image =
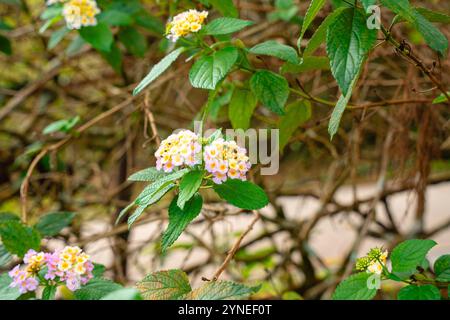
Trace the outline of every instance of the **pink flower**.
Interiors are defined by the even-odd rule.
[[[226,175],[219,172],[216,172],[213,177],[213,179],[212,179],[214,183],[219,184],[220,184],[227,179],[227,176]]]

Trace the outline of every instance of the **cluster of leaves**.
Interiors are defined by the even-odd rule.
[[[429,263],[426,256],[430,249],[436,245],[436,242],[432,240],[423,240],[413,239],[402,242],[393,249],[390,259],[391,263],[391,271],[385,266],[381,276],[367,272],[362,272],[354,274],[341,282],[337,287],[333,295],[333,299],[338,300],[369,300],[374,298],[380,286],[382,281],[393,281],[408,284],[399,291],[397,299],[402,300],[439,300],[449,298],[444,296],[444,293],[450,289],[450,255],[443,255],[436,260],[433,267],[433,273],[429,269]]]
[[[135,173],[127,179],[131,181],[150,182],[130,205],[121,211],[117,220],[118,222],[131,208],[136,207],[134,211],[128,218],[128,226],[131,227],[134,222],[141,216],[146,208],[156,203],[166,194],[171,190],[175,190],[177,194],[172,200],[169,206],[169,225],[162,238],[161,248],[163,252],[175,242],[187,226],[192,221],[200,214],[203,203],[202,197],[199,193],[200,189],[208,189],[212,188],[217,194],[221,198],[233,205],[242,209],[249,210],[256,210],[265,207],[269,202],[268,198],[263,189],[249,181],[244,181],[237,179],[229,179],[221,184],[216,184],[206,178],[206,171],[203,163],[190,168],[184,168],[168,173],[158,170],[153,166]],[[207,139],[208,143],[222,136],[219,129]]]

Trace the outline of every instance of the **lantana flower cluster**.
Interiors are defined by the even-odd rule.
[[[216,184],[220,184],[229,178],[234,179],[246,180],[246,174],[251,166],[248,156],[246,154],[246,149],[238,146],[235,141],[226,141],[220,138],[211,143],[210,145],[206,146],[203,155],[205,163],[205,169],[213,175],[212,179]]]
[[[44,285],[53,284],[51,285],[65,284],[69,290],[74,291],[80,288],[80,286],[86,284],[93,276],[92,272],[94,268],[89,256],[78,247],[67,246],[62,250],[56,250],[51,253],[37,252],[34,250],[29,250],[24,257],[24,265],[16,265],[8,274],[13,280],[9,287],[17,287],[20,293],[36,291],[40,285]]]
[[[46,5],[51,5],[60,2],[64,4],[62,13],[65,19],[68,29],[79,29],[84,26],[95,26],[97,23],[96,15],[100,13],[100,10],[95,0],[49,0]]]
[[[208,11],[199,11],[191,9],[175,16],[166,26],[166,34],[168,39],[175,42],[181,37],[186,36],[191,33],[195,33],[201,30],[203,24],[208,15]]]
[[[239,147],[235,141],[226,141],[222,138],[218,138],[211,142],[209,139],[202,139],[196,134],[189,130],[183,130],[178,133],[170,135],[168,138],[162,141],[160,146],[155,153],[157,170],[168,172],[185,167],[192,167],[204,163],[205,170],[210,173],[209,177],[217,184],[221,184],[229,178],[234,179],[246,180],[246,175],[251,166],[246,148]],[[203,151],[202,144],[204,145]]]
[[[383,269],[385,268],[388,254],[388,252],[384,251],[380,248],[372,248],[366,256],[357,259],[356,264],[356,269],[360,271],[367,271],[368,273],[381,274],[383,273]]]
[[[198,135],[189,130],[183,130],[178,133],[170,135],[168,138],[161,142],[161,144],[154,156],[157,157],[156,168],[165,172],[172,172],[175,168],[184,166],[191,167],[200,163],[201,161],[201,149],[202,149]]]

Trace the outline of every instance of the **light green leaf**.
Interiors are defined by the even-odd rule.
[[[280,115],[284,115],[284,106],[289,96],[289,85],[287,81],[284,77],[267,70],[260,70],[253,74],[250,80],[250,86],[252,91],[255,95],[261,103],[272,111]]]
[[[280,150],[282,151],[289,141],[290,138],[299,126],[311,118],[311,105],[309,101],[305,100],[301,100],[292,103],[286,107],[286,114],[281,118],[279,123],[280,137]]]
[[[369,290],[370,277],[374,275],[366,272],[362,272],[353,275],[342,281],[337,287],[333,295],[333,300],[371,300],[376,295],[377,289],[371,287]]]
[[[184,175],[184,176],[180,182],[178,199],[177,204],[179,208],[183,209],[186,202],[190,200],[195,193],[197,192],[200,187],[203,180],[204,174],[204,170],[193,170]]]
[[[426,8],[423,8],[419,7],[414,9],[428,20],[431,22],[435,23],[439,23],[450,24],[450,15],[445,14],[441,12],[438,12],[430,10]]]
[[[47,126],[43,129],[43,134],[49,134],[57,132],[62,132],[66,133],[68,132],[75,127],[75,125],[79,122],[80,118],[81,117],[77,116],[70,119],[59,120],[52,123]]]
[[[229,106],[228,113],[229,118],[234,129],[243,129],[245,130],[249,128],[251,119],[253,112],[257,105],[258,99],[253,95],[252,91],[246,88],[236,88],[233,93]]]
[[[115,283],[109,280],[101,278],[92,278],[87,284],[83,286],[79,289],[74,292],[74,294],[77,300],[99,300],[111,293],[118,290],[124,288],[119,284]]]
[[[176,60],[185,49],[186,48],[180,47],[169,54],[165,57],[151,69],[149,73],[139,84],[134,90],[132,95],[136,95],[139,93],[157,78],[165,71],[169,68],[172,63]]]
[[[376,40],[377,30],[371,30],[367,28],[365,14],[356,8],[348,8],[344,10],[333,20],[328,29],[327,36],[327,51],[330,61],[332,74],[338,83],[343,95],[346,97],[351,88],[351,84],[359,73],[364,62],[369,52],[372,48]]]
[[[224,183],[220,184],[215,184],[214,187],[215,192],[223,199],[235,206],[243,209],[250,210],[255,210],[260,209],[264,207],[268,204],[269,200],[266,194],[262,188],[248,181],[243,181],[236,179],[227,179]]]
[[[117,290],[110,293],[102,297],[100,300],[142,300],[142,298],[139,293],[135,288],[123,288],[118,290]]]
[[[287,61],[293,63],[298,63],[298,56],[296,50],[290,46],[283,44],[273,40],[270,40],[256,45],[249,50],[250,53],[257,55],[266,55],[276,57],[282,60]]]
[[[7,251],[3,244],[0,243],[0,268],[3,267],[5,267],[11,260],[12,259],[12,255]],[[1,297],[0,299],[1,301]]]
[[[234,47],[227,47],[208,56],[204,56],[198,60],[196,62],[192,67],[189,73],[189,78],[193,87],[198,88],[214,90],[219,82],[224,79],[235,63],[238,57],[238,50]]]
[[[62,15],[62,11],[63,9],[62,5],[60,5],[56,4],[48,7],[41,13],[40,18],[42,20],[46,20],[51,19],[55,17],[60,16]]]
[[[301,40],[302,40],[305,33],[325,3],[325,0],[312,0],[309,6],[304,19],[303,22],[300,35],[297,42],[297,45],[300,49],[301,45]]]
[[[377,0],[361,0],[361,2],[366,12],[367,12],[368,8],[371,6],[375,5],[377,2]]]
[[[434,272],[436,276],[436,281],[450,282],[450,254],[446,254],[448,255],[443,255],[436,260],[434,264]]]
[[[41,238],[38,232],[32,228],[24,225],[20,221],[8,220],[0,223],[0,234],[2,242],[6,249],[11,253],[16,254],[22,258],[29,249],[39,250]]]
[[[448,101],[447,97],[443,94],[441,94],[436,98],[434,99],[432,103],[435,104],[444,103]],[[449,91],[447,93],[450,97],[450,91]]]
[[[417,286],[415,285],[409,285],[401,289],[398,294],[398,300],[440,300],[441,298],[439,289],[432,285],[428,284],[426,285]]]
[[[205,34],[210,35],[224,35],[233,33],[241,30],[248,26],[253,25],[253,21],[244,20],[228,17],[221,17],[223,18],[218,18],[212,21],[205,26],[204,29]]]
[[[45,215],[41,217],[34,227],[38,231],[39,231],[42,236],[52,236],[56,235],[64,228],[70,225],[72,221],[75,216],[75,213],[69,212],[54,212]]]
[[[178,238],[190,222],[196,218],[200,214],[203,203],[202,197],[198,194],[196,194],[188,201],[186,203],[182,210],[177,204],[177,197],[174,198],[169,207],[169,224],[166,231],[164,232],[161,243],[161,249],[164,253]]]
[[[93,26],[84,27],[79,30],[81,37],[87,42],[92,45],[92,47],[100,51],[109,52],[113,43],[113,35],[109,27],[106,23],[98,23],[97,25]]]
[[[231,299],[244,298],[252,294],[257,292],[260,288],[260,286],[253,287],[249,287],[241,284],[228,281],[211,281],[200,287],[194,290],[183,297],[183,300],[227,300]]]
[[[415,239],[411,240],[408,240],[401,243],[394,248],[391,255],[392,269],[392,273],[403,278],[407,277],[416,272],[416,268],[421,265],[427,254],[430,249],[436,245],[436,242],[432,240],[424,240]]]
[[[173,270],[161,271],[149,274],[142,280],[137,283],[136,286],[145,300],[176,300],[192,290],[187,276],[183,271],[174,268]]]
[[[129,177],[128,178],[129,181],[154,181],[159,179],[167,175],[168,174],[163,171],[158,170],[154,167],[151,167],[144,169],[133,174]]]
[[[69,56],[72,56],[79,52],[83,47],[86,43],[82,37],[78,35],[70,42],[66,50],[66,54]]]
[[[71,31],[65,26],[63,26],[63,27],[52,33],[47,46],[49,50],[52,49],[57,46],[57,45],[65,36],[65,35],[69,33]]]
[[[0,300],[15,300],[20,297],[21,294],[17,288],[12,288],[8,286],[11,284],[12,280],[8,274],[7,273],[3,273],[1,274],[0,275]]]
[[[118,36],[120,41],[122,42],[129,52],[138,57],[143,57],[147,50],[147,41],[146,37],[139,32],[136,28],[130,27],[124,27],[120,29]]]

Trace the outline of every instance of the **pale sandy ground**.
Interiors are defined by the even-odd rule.
[[[130,239],[130,251],[143,243],[148,243],[144,250],[135,255],[129,266],[129,276],[132,281],[141,279],[146,273],[171,268],[184,268],[200,263],[206,259],[207,253],[202,249],[195,249],[189,257],[185,250],[177,250],[171,253],[161,262],[155,262],[153,258],[157,253],[154,249],[154,244],[150,239],[164,230],[159,223],[150,223],[132,228]],[[360,218],[355,215],[339,215],[331,218],[322,219],[313,232],[310,244],[311,248],[330,266],[336,265],[346,254],[354,241],[356,234],[352,226]],[[425,225],[427,229],[435,227],[450,218],[450,183],[429,186],[427,197],[427,207]],[[406,235],[413,226],[414,195],[404,192],[391,197],[390,202],[397,224]],[[318,205],[317,201],[311,198],[299,197],[284,197],[279,200],[286,210],[289,219],[302,220],[313,214]],[[224,222],[215,223],[214,230],[217,238],[223,245],[223,253],[229,246],[235,233],[246,228],[252,217],[248,215],[229,218]],[[109,240],[105,239],[88,245],[86,249],[95,262],[111,266],[113,254],[110,248]],[[439,254],[450,253],[450,228],[432,237],[439,244],[430,253],[429,257],[432,262]],[[87,236],[108,230],[108,223],[101,220],[89,222],[83,231],[83,235]],[[189,231],[196,234],[204,241],[208,243],[211,238],[204,225],[189,226]],[[350,188],[344,187],[337,192],[337,199],[343,203],[348,202],[353,198]],[[364,253],[371,247],[384,244],[371,239],[366,239],[361,243],[360,254]],[[358,188],[358,197],[366,197],[374,192],[374,185],[365,185]],[[280,234],[276,238],[276,244],[281,248],[286,247],[286,235]],[[257,224],[249,235],[248,240],[262,231],[262,224]],[[217,265],[203,270],[201,276],[211,276]],[[183,235],[177,243],[189,240],[189,236]],[[265,242],[257,246],[261,247],[271,243]],[[382,205],[379,212],[384,218]],[[193,282],[200,282],[199,278]],[[270,210],[265,212],[270,215]]]

